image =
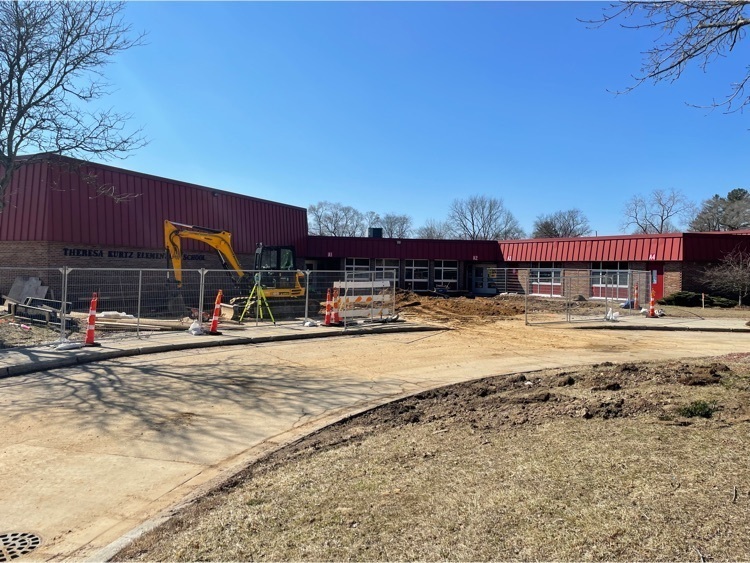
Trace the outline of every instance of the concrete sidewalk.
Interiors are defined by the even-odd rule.
[[[98,342],[99,346],[67,350],[57,350],[50,346],[38,346],[0,350],[0,378],[22,375],[123,357],[195,349],[334,337],[345,335],[446,330],[446,327],[435,326],[398,321],[389,323],[360,324],[347,327],[304,326],[296,323],[272,325],[223,326],[221,335],[208,335],[194,336],[185,331],[148,333],[139,338],[134,335],[105,334]],[[641,315],[621,315],[617,321],[595,321],[559,323],[570,328],[582,330],[620,330],[726,332],[750,333],[750,328],[743,319],[727,319],[671,317],[647,318]]]
[[[346,327],[307,327],[297,324],[232,326],[222,327],[221,335],[191,335],[187,331],[163,332],[148,334],[144,336],[109,334],[97,339],[98,346],[86,347],[70,350],[58,350],[51,346],[41,346],[14,348],[0,351],[0,379],[15,376],[124,357],[184,350],[229,346],[248,345],[295,340],[336,337],[346,335],[445,330],[446,328],[400,322],[353,325]]]
[[[745,319],[686,317],[667,316],[654,318],[649,318],[642,315],[620,315],[616,321],[600,321],[595,324],[585,325],[572,325],[576,328],[583,329],[639,330],[711,332],[732,332],[745,333],[750,332],[750,327]]]

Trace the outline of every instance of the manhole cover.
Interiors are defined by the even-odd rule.
[[[16,559],[33,551],[41,545],[41,538],[34,534],[22,532],[9,533],[0,534],[0,563],[7,562]]]

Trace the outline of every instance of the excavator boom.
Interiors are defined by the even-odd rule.
[[[234,271],[237,277],[237,282],[245,277],[245,273],[231,246],[231,233],[208,228],[174,222],[165,219],[164,224],[165,244],[174,272],[174,276],[178,287],[182,287],[182,254],[181,243],[182,239],[196,240],[204,243],[216,250],[225,269]]]

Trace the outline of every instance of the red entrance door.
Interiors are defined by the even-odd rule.
[[[663,286],[664,264],[662,263],[649,263],[649,267],[651,271],[651,283],[655,292],[655,298],[660,299],[664,297],[663,292],[664,284]]]

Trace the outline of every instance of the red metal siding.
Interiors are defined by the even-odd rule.
[[[698,262],[706,261],[711,262],[720,260],[723,256],[737,247],[750,252],[750,231],[736,231],[738,232],[718,233],[684,233],[685,245],[685,253],[684,257],[685,261]]]
[[[113,186],[118,195],[129,194],[135,197],[119,202],[105,195],[97,195],[95,188],[86,183],[77,169],[66,165],[73,161],[62,159],[62,164],[38,162],[21,168],[14,179],[14,189],[7,208],[0,216],[0,240],[31,240],[63,242],[71,244],[163,249],[163,221],[167,219],[232,232],[234,249],[239,253],[251,254],[259,242],[270,245],[296,245],[300,254],[306,246],[307,227],[306,209],[100,165],[83,165],[82,172],[94,175],[98,185]],[[205,246],[193,241],[186,241],[185,249],[204,250]]]
[[[500,262],[499,245],[494,241],[436,240],[416,239],[394,239],[384,238],[308,236],[307,254],[308,258],[327,258],[331,252],[332,257],[343,258],[347,257],[405,259],[441,259],[486,262]]]
[[[0,214],[0,241],[45,241],[49,222],[48,210],[48,191],[34,188],[46,184],[47,174],[47,165],[43,162],[37,162],[23,167],[15,173],[6,198],[6,206]]]
[[[645,261],[652,260],[675,261],[682,259],[682,234],[671,234],[669,235],[642,235],[611,237],[591,237],[571,239],[537,239],[518,241],[503,241],[499,243],[504,261],[509,262],[587,262],[610,261]]]

